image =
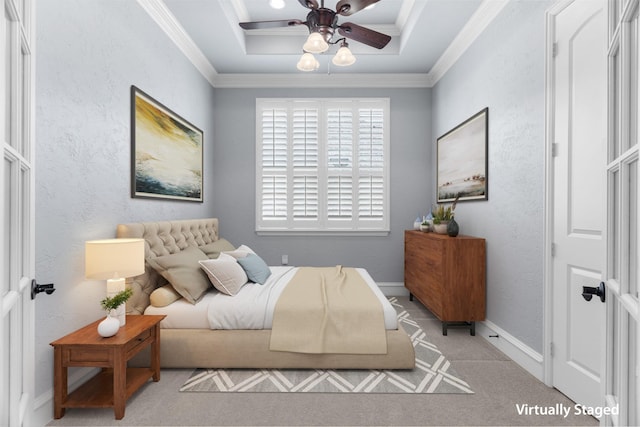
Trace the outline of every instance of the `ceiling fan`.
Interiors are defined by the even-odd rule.
[[[240,27],[247,30],[286,27],[300,25],[306,25],[311,33],[319,33],[328,44],[336,31],[342,36],[379,49],[384,48],[392,38],[387,35],[350,22],[338,24],[338,15],[349,16],[365,8],[378,2],[380,0],[339,0],[334,11],[324,7],[324,0],[319,4],[317,0],[298,0],[303,6],[311,10],[304,21],[296,19],[247,22],[239,23]]]

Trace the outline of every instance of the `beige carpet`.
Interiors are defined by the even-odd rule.
[[[412,370],[308,370],[244,369],[197,369],[179,390],[182,392],[299,392],[336,393],[416,393],[420,394],[441,393],[473,393],[468,384],[453,369],[450,362],[434,344],[429,342],[424,332],[395,297],[389,297],[390,301],[398,313],[398,319],[411,338],[414,345],[416,356],[416,367]]]
[[[187,393],[178,391],[192,373],[192,369],[163,369],[160,382],[148,382],[128,400],[124,420],[115,420],[112,408],[69,408],[62,419],[50,421],[47,425],[56,427],[71,426],[303,426],[501,426],[527,425],[554,426],[598,426],[598,421],[593,417],[571,414],[567,416],[524,416],[518,413],[517,406],[526,403],[530,405],[551,406],[558,404],[573,405],[571,401],[558,391],[543,384],[494,347],[485,336],[470,336],[468,329],[450,329],[448,336],[441,336],[441,323],[417,301],[410,301],[407,296],[398,298],[434,344],[446,355],[462,378],[472,386],[473,394],[431,394],[319,393]]]

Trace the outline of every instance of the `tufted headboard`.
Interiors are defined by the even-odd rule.
[[[217,218],[167,221],[118,224],[116,236],[120,238],[143,238],[145,242],[145,260],[150,258],[177,253],[189,246],[202,246],[213,242],[219,239]],[[127,302],[127,314],[142,314],[150,302],[150,294],[158,287],[167,283],[165,279],[145,262],[145,273],[127,280],[127,285],[133,289],[133,295]]]

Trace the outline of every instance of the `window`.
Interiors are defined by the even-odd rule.
[[[256,104],[257,128],[256,155],[256,232],[267,234],[295,233],[302,234],[326,233],[345,234],[354,233],[387,234],[389,229],[389,99],[258,99]]]

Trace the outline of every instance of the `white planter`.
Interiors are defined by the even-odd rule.
[[[118,318],[110,313],[104,320],[99,323],[97,329],[99,334],[103,337],[110,337],[116,334],[120,327],[120,322]]]
[[[434,224],[433,227],[435,233],[442,234],[447,234],[447,229],[448,221],[444,222],[444,221],[439,224]]]

